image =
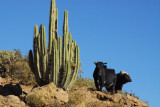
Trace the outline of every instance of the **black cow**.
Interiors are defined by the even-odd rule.
[[[107,66],[103,64],[107,64],[108,63],[99,62],[95,62],[96,66],[95,70],[93,74],[94,79],[96,88],[98,91],[102,91],[103,86],[104,87],[110,92],[113,94],[115,90],[115,88],[117,76],[115,73],[115,70],[113,69],[107,69]]]
[[[124,84],[129,83],[127,82],[132,82],[132,80],[127,72],[123,71],[121,71],[121,72],[117,74],[117,75],[116,88],[115,86],[116,93],[119,89],[121,91]]]

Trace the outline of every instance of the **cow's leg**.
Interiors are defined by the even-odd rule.
[[[111,88],[111,94],[114,94],[115,92],[116,80],[116,78],[113,82],[113,84]]]
[[[98,79],[94,79],[95,85],[98,92],[100,90],[99,86],[99,82]]]
[[[100,87],[100,91],[102,91],[103,86],[101,84]]]
[[[114,94],[115,92],[115,85],[112,85],[111,90],[111,94]]]
[[[104,85],[102,79],[100,82],[100,90],[101,92]]]

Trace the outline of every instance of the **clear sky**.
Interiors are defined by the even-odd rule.
[[[62,36],[62,31],[64,12],[66,8],[69,12],[69,29],[72,34],[72,38],[76,40],[80,47],[80,55],[82,66],[83,72],[83,77],[93,78],[93,72],[95,68],[94,61],[103,61],[108,63],[108,67],[116,69],[116,73],[120,72],[121,70],[126,71],[129,73],[133,81],[134,82],[124,85],[123,89],[140,97],[144,101],[149,101],[149,105],[153,107],[160,107],[160,0],[58,0],[56,1],[59,14],[59,25],[59,29],[58,34]],[[12,50],[15,48],[21,50],[23,55],[28,54],[29,49],[32,49],[33,41],[33,29],[35,24],[39,25],[44,24],[46,28],[47,40],[48,38],[49,12],[50,6],[50,0],[0,0],[0,50]]]

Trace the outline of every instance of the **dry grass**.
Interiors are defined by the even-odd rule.
[[[75,88],[86,87],[87,89],[96,90],[95,83],[94,85],[94,80],[89,78],[85,78],[79,77],[74,84],[71,90]]]
[[[64,106],[67,107],[68,107],[76,105],[80,105],[82,104],[83,106],[85,99],[86,101],[86,94],[84,94],[88,91],[86,90],[96,90],[95,83],[94,85],[94,80],[89,78],[81,78],[79,77],[74,84],[72,88],[68,91],[69,97],[69,102]]]

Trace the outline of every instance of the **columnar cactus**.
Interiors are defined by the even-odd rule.
[[[79,47],[76,43],[74,39],[72,42],[72,37],[70,31],[69,33],[68,20],[68,12],[69,11],[65,10],[64,15],[63,35],[63,43],[61,38],[62,37],[58,36],[57,30],[58,32],[58,11],[56,7],[55,0],[51,0],[50,16],[49,27],[49,38],[48,49],[46,46],[46,40],[45,29],[44,25],[41,25],[39,29],[39,34],[38,31],[38,27],[36,24],[34,28],[34,34],[33,47],[34,55],[31,49],[29,55],[29,61],[31,69],[35,76],[37,84],[41,86],[42,86],[51,82],[52,82],[59,87],[60,87],[66,90],[67,89],[72,86],[78,74],[80,64],[79,53]]]

